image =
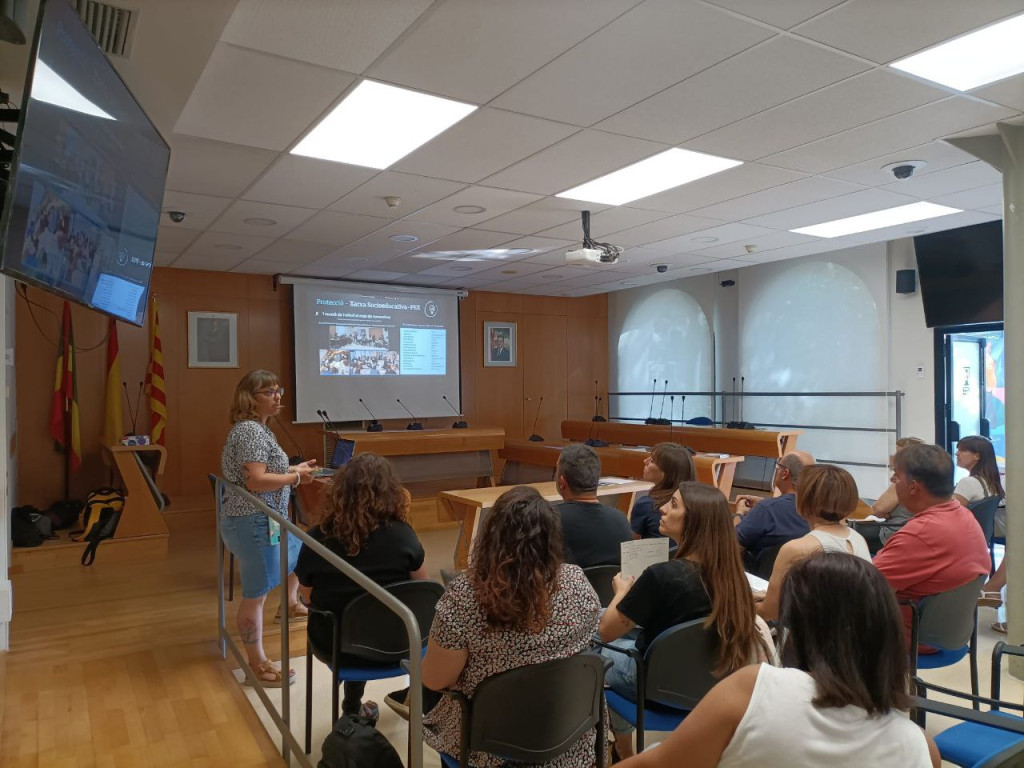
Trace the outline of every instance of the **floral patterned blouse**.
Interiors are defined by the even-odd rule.
[[[540,633],[489,629],[468,577],[463,573],[452,582],[438,603],[430,637],[434,643],[448,650],[468,650],[467,663],[453,689],[471,696],[479,683],[489,676],[518,667],[567,657],[590,648],[598,626],[600,607],[598,598],[579,566],[563,564],[560,569],[552,599],[552,617]],[[424,718],[424,739],[434,749],[455,756],[459,753],[461,717],[458,702],[445,696]],[[542,764],[550,768],[587,768],[595,764],[594,735],[587,732],[576,744],[554,761]],[[470,762],[476,768],[496,768],[504,763],[498,757],[482,753],[471,753]]]

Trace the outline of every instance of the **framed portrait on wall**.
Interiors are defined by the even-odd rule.
[[[484,322],[484,366],[491,367],[516,367],[517,351],[517,327],[515,322]]]
[[[188,311],[188,366],[192,368],[238,368],[237,329],[237,313]]]

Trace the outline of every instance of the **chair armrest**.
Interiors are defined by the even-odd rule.
[[[911,696],[911,708],[919,709],[951,718],[975,723],[998,729],[1015,733],[1024,736],[1024,721],[1018,719],[965,708],[943,702],[931,700],[916,696]]]
[[[643,662],[643,657],[635,647],[631,648],[623,648],[607,643],[597,641],[596,645],[600,647],[605,648],[614,652],[629,655],[637,664],[639,669]]]
[[[1024,646],[1006,644],[1004,641],[998,641],[993,649],[992,659],[991,696],[995,699],[1000,698],[1001,684],[1001,668],[1003,655],[1008,655],[1024,657]]]
[[[996,710],[1002,708],[1012,709],[1024,713],[1024,705],[999,700],[995,698],[989,698],[977,696],[930,683],[926,683],[916,676],[912,681],[916,689],[921,692],[929,690],[945,695],[966,700],[975,703],[985,704]],[[929,701],[922,696],[913,698]]]

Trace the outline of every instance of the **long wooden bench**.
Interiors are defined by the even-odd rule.
[[[798,436],[802,434],[802,430],[747,430],[697,426],[665,426],[614,422],[596,423],[588,421],[563,420],[561,424],[561,434],[565,440],[584,441],[590,438],[598,438],[608,443],[641,446],[652,446],[660,442],[674,442],[683,444],[699,452],[732,454],[740,456],[758,456],[770,458],[778,458],[796,449]]]

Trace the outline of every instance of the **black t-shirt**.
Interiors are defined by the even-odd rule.
[[[340,541],[326,536],[318,525],[308,531],[310,536],[377,583],[383,585],[408,580],[410,573],[419,569],[424,563],[424,550],[412,528],[406,522],[390,521],[372,533],[356,555],[349,557]],[[315,608],[334,612],[339,618],[347,604],[365,591],[310,549],[304,546],[300,552],[295,571],[301,585],[311,588],[311,604]],[[310,633],[325,639],[330,637],[330,626],[321,626],[322,622],[315,616],[310,619]]]
[[[675,559],[649,566],[640,576],[617,606],[618,611],[643,629],[637,638],[636,647],[642,653],[646,650],[651,641],[668,628],[687,621],[709,615],[712,609],[711,597],[701,578],[700,570],[696,565],[685,559]]]
[[[618,565],[621,560],[620,542],[632,541],[632,533],[626,516],[619,510],[597,503],[565,501],[556,507],[561,517],[565,562],[585,568],[598,565]]]

